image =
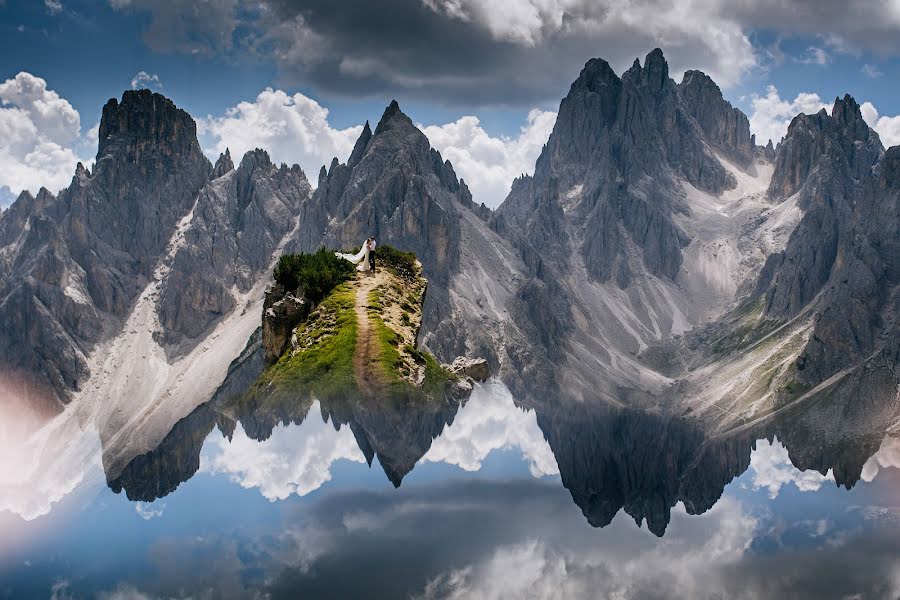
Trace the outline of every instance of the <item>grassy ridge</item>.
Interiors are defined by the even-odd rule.
[[[268,369],[249,392],[251,397],[260,395],[289,396],[315,396],[321,399],[336,399],[347,398],[359,392],[352,363],[357,341],[358,326],[355,311],[355,291],[351,283],[343,283],[336,287],[303,324],[296,329],[297,351],[287,351],[277,363]]]

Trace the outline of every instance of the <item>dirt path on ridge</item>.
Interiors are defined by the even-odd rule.
[[[353,359],[353,367],[357,382],[364,397],[375,397],[381,389],[383,382],[378,369],[378,342],[368,315],[369,293],[387,279],[383,271],[377,271],[375,275],[365,274],[359,274],[355,300],[355,311],[357,318],[357,344]]]

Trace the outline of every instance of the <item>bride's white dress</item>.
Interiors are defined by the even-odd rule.
[[[360,251],[356,255],[340,253],[341,252],[335,252],[336,256],[357,265],[357,271],[361,271],[363,272],[368,271],[370,267],[369,258],[369,253],[368,244],[364,242]]]

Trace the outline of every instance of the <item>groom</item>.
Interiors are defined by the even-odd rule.
[[[372,237],[367,240],[367,245],[369,252],[369,267],[371,272],[374,273],[375,271],[375,255],[376,241],[374,237]]]

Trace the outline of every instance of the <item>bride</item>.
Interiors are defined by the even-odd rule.
[[[336,256],[357,265],[356,267],[357,271],[364,272],[368,272],[370,269],[370,262],[369,255],[371,238],[367,238],[364,242],[359,252],[355,255],[335,252]]]

